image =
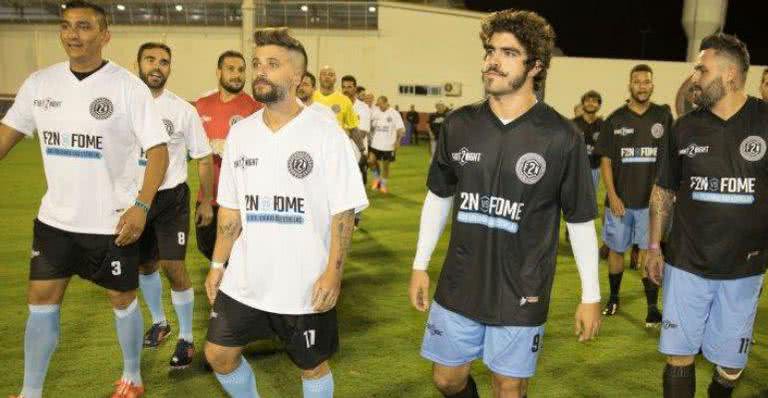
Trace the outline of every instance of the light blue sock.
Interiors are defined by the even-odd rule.
[[[259,395],[257,391],[254,373],[245,358],[241,356],[241,363],[233,372],[223,375],[215,372],[216,377],[229,396],[235,398],[259,398]]]
[[[386,178],[382,178],[381,181],[381,185],[382,187],[386,187],[387,185],[387,180]]]
[[[167,322],[162,303],[162,283],[159,271],[155,271],[154,273],[146,275],[142,274],[139,275],[139,285],[146,303],[151,313],[153,324]]]
[[[191,343],[193,341],[192,326],[194,299],[194,292],[192,288],[179,292],[171,290],[171,300],[175,309],[175,310],[179,324],[179,338]]]
[[[113,309],[116,316],[116,326],[119,343],[123,354],[124,367],[122,379],[132,381],[136,385],[141,385],[142,381],[140,373],[140,355],[143,344],[143,321],[141,313],[138,307],[138,300],[134,298],[134,301],[126,308],[122,310],[118,309]]]
[[[58,342],[60,330],[60,305],[29,305],[29,316],[26,325],[24,347],[24,382],[21,394],[26,398],[41,398],[43,386],[52,354],[55,350]]]
[[[314,380],[302,379],[303,385],[303,398],[333,398],[334,386],[334,381],[332,373],[330,372],[322,377]]]
[[[372,173],[375,179],[379,179],[380,177],[380,172],[378,168],[374,168],[372,171]]]

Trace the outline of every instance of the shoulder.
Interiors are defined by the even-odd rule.
[[[110,76],[109,79],[114,82],[119,82],[126,86],[126,88],[140,88],[148,92],[149,90],[145,83],[137,76],[118,64],[111,61],[103,68],[106,68],[105,72]]]
[[[562,115],[546,103],[539,104],[540,108],[535,122],[543,126],[543,130],[549,132],[549,134],[565,136],[565,138],[580,137],[582,133],[573,120]]]
[[[621,119],[625,116],[628,111],[628,109],[627,105],[623,105],[608,115],[604,122],[609,123],[611,123]]]
[[[25,82],[36,82],[40,81],[44,79],[57,79],[61,78],[61,75],[65,73],[69,73],[68,62],[60,62],[38,70],[30,74],[27,78]]]
[[[246,135],[264,127],[263,126],[262,117],[264,110],[262,109],[242,119],[230,127],[227,137],[227,142],[236,142],[248,137]]]

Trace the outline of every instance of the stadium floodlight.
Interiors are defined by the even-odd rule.
[[[183,11],[183,6],[181,4],[177,4],[175,7],[176,11],[180,12]]]
[[[374,6],[370,6],[368,9],[369,12],[374,13],[376,12],[376,7]]]
[[[304,12],[308,12],[308,8],[309,9],[307,5],[301,5],[300,9]]]
[[[126,9],[125,5],[121,4],[117,4],[116,7],[119,11],[125,11]]]

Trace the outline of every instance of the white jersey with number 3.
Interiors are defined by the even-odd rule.
[[[400,112],[390,107],[385,111],[381,111],[379,107],[374,107],[371,117],[372,138],[370,147],[381,151],[394,151],[397,136],[397,130],[405,128]]]

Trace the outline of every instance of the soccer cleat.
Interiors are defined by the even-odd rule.
[[[380,179],[374,179],[372,184],[371,187],[372,190],[379,190],[381,186],[381,182]]]
[[[645,322],[645,328],[657,328],[661,325],[662,319],[662,314],[657,307],[649,307],[647,315]]]
[[[160,323],[154,323],[150,328],[145,334],[143,344],[145,348],[156,348],[167,338],[171,331],[170,324],[167,323],[164,325]]]
[[[603,316],[611,316],[615,315],[619,308],[619,303],[616,301],[609,301],[606,306],[602,312]]]
[[[110,398],[138,398],[144,395],[144,390],[143,386],[137,386],[131,381],[120,379],[115,384],[115,390]]]
[[[381,186],[379,190],[381,193],[385,194],[389,193],[389,190],[387,186]]]
[[[176,347],[174,353],[170,361],[170,365],[172,369],[183,369],[187,368],[191,364],[194,357],[195,351],[194,344],[182,339],[178,339]]]

